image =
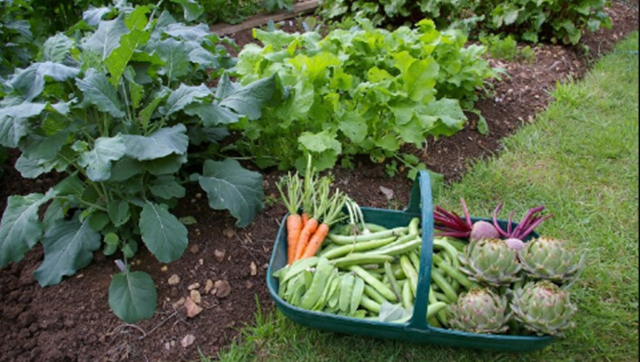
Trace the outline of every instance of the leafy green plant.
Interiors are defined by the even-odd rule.
[[[608,0],[495,0],[481,1],[459,0],[421,0],[417,1],[395,0],[327,0],[322,3],[320,13],[326,20],[351,22],[354,18],[363,17],[371,20],[374,25],[383,26],[395,26],[415,22],[421,18],[433,19],[438,29],[457,28],[470,31],[474,34],[479,30],[501,33],[513,34],[518,40],[524,40],[536,43],[542,40],[567,44],[578,44],[584,30],[594,31],[601,27],[608,28],[612,25],[610,19],[603,9],[608,4]]]
[[[243,84],[277,74],[289,95],[282,103],[270,104],[259,120],[254,122],[240,122],[233,126],[244,132],[245,139],[233,145],[242,153],[254,156],[256,164],[261,167],[277,166],[281,169],[304,168],[306,162],[305,153],[312,153],[316,169],[323,170],[334,166],[339,156],[350,157],[357,154],[366,154],[375,162],[383,162],[397,153],[403,144],[409,143],[420,147],[428,135],[439,136],[450,135],[461,129],[466,120],[463,108],[472,104],[484,80],[497,74],[481,56],[485,50],[484,46],[472,45],[464,48],[466,37],[459,31],[438,32],[432,21],[420,21],[415,29],[402,27],[393,32],[374,28],[370,22],[363,21],[358,29],[332,31],[324,38],[316,32],[290,34],[279,31],[267,32],[256,30],[253,35],[265,45],[249,44],[241,51],[236,69]]]
[[[243,86],[232,82],[224,71],[235,64],[220,41],[204,24],[188,25],[175,21],[168,12],[157,13],[152,6],[130,6],[121,2],[111,6],[87,11],[73,38],[60,33],[46,40],[36,62],[18,70],[2,84],[7,93],[0,102],[0,145],[20,149],[21,155],[14,166],[25,178],[33,178],[53,170],[68,176],[45,193],[10,196],[0,224],[0,267],[21,260],[26,252],[39,242],[44,246],[45,258],[34,274],[41,286],[58,284],[66,276],[72,275],[90,263],[94,252],[102,248],[104,254],[122,253],[121,273],[113,275],[108,301],[115,314],[129,323],[152,316],[156,306],[156,289],[149,275],[139,271],[131,271],[127,261],[135,254],[140,242],[161,262],[168,263],[180,258],[188,244],[187,229],[169,210],[185,193],[184,182],[197,182],[206,193],[211,208],[228,211],[236,218],[238,227],[246,226],[262,208],[262,176],[243,168],[233,159],[191,162],[190,151],[214,146],[228,133],[227,126],[243,119],[260,118],[262,104],[271,98],[275,85],[275,78],[261,79]],[[205,86],[218,80],[216,89]]]
[[[33,13],[33,9],[28,0],[0,0],[0,42],[3,46],[0,49],[0,79],[13,72],[14,68],[27,64],[37,51],[37,46],[34,42],[34,38],[31,26],[28,20]]]
[[[532,63],[535,59],[535,51],[530,46],[526,46],[519,48],[517,43],[513,36],[509,35],[503,38],[501,35],[488,35],[486,36],[480,36],[480,42],[488,48],[489,52],[494,59],[503,59],[509,61],[514,61]]]
[[[491,0],[478,2],[474,10],[475,14],[484,15],[486,21],[485,26],[495,32],[504,32],[517,35],[517,38],[535,43],[541,40],[548,40],[554,43],[578,44],[584,30],[594,31],[601,27],[611,28],[611,20],[604,10],[608,3],[608,0],[548,0],[544,1],[534,0]]]
[[[293,10],[293,5],[294,1],[292,0],[263,0],[263,7],[268,13],[272,13],[285,10],[289,12]]]

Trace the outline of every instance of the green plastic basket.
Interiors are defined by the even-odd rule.
[[[516,352],[532,351],[545,347],[556,339],[551,336],[528,336],[506,335],[478,334],[434,327],[427,324],[426,318],[432,261],[433,239],[433,207],[429,176],[427,172],[421,171],[413,186],[408,208],[402,211],[368,208],[362,208],[365,220],[389,228],[406,225],[415,217],[421,217],[422,243],[417,294],[415,299],[413,315],[407,323],[394,323],[366,320],[307,310],[291,305],[278,296],[278,282],[273,273],[286,265],[287,251],[285,216],[277,235],[267,274],[267,283],[269,292],[277,307],[286,317],[299,324],[313,328],[345,334],[361,335],[370,337],[471,348],[487,349]],[[499,220],[501,227],[505,228],[507,221]],[[472,218],[473,221],[490,219]],[[529,238],[539,236],[535,232]]]

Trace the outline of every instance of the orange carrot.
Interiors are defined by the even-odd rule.
[[[321,223],[307,244],[302,255],[300,259],[303,259],[314,256],[317,252],[327,235],[329,231],[329,226],[325,223]]]
[[[306,225],[306,224],[309,219],[309,214],[307,212],[303,212],[301,217],[302,219],[302,224],[303,226]]]
[[[296,252],[294,257],[294,261],[298,260],[301,258],[304,251],[311,237],[315,232],[319,224],[316,218],[311,217],[304,226],[300,234],[296,247]]]
[[[303,228],[301,215],[297,214],[290,214],[287,218],[286,222],[287,232],[287,264],[293,263],[296,251],[296,247],[302,228]]]

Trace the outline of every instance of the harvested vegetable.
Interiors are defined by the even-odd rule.
[[[501,202],[494,211],[493,216],[493,225],[502,238],[507,239],[514,239],[523,240],[541,223],[554,215],[551,214],[540,217],[538,213],[545,209],[545,205],[530,209],[522,220],[518,224],[515,229],[512,230],[513,216],[513,211],[510,212],[508,219],[506,231],[500,227],[497,216],[502,206]],[[511,245],[518,247],[522,246],[516,242],[511,241]]]
[[[470,279],[489,286],[495,286],[497,287],[515,282],[523,278],[520,274],[521,267],[517,260],[517,256],[516,251],[512,249],[501,240],[493,238],[491,239],[482,239],[476,242],[471,242],[464,248],[464,255],[460,255],[459,258],[463,265],[460,270],[469,276]]]
[[[471,220],[466,203],[462,197],[461,202],[464,218],[460,217],[457,213],[447,211],[438,206],[435,207],[436,209],[433,214],[435,224],[434,227],[442,232],[435,233],[435,236],[447,236],[475,241],[485,238],[499,238],[500,235],[494,226],[485,221],[478,221],[474,223]]]
[[[507,323],[513,313],[509,311],[507,299],[503,296],[498,295],[487,288],[475,288],[467,292],[461,294],[456,304],[451,306],[452,317],[450,321],[451,327],[458,330],[474,333],[502,333],[506,332],[508,328]]]
[[[518,252],[518,256],[523,269],[531,279],[541,279],[548,280],[559,284],[571,282],[575,280],[584,265],[586,253],[583,253],[579,260],[574,250],[570,249],[565,241],[546,237],[541,237],[529,241],[523,249]]]
[[[551,335],[563,337],[565,331],[575,327],[575,323],[571,320],[577,311],[577,306],[571,302],[569,293],[556,285],[548,281],[538,281],[540,282],[526,284],[523,288],[515,290],[510,307],[514,314],[515,319],[519,322],[528,330],[540,335]]]
[[[301,232],[303,228],[303,223],[301,215],[298,212],[302,202],[302,191],[299,177],[297,173],[293,176],[290,172],[288,175],[282,178],[276,185],[281,195],[283,201],[289,213],[286,220],[287,238],[287,265],[291,264],[294,260],[296,247]]]

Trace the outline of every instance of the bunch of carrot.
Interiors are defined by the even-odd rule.
[[[287,238],[287,265],[297,260],[307,258],[315,255],[326,238],[331,226],[345,217],[342,210],[349,197],[338,189],[331,195],[331,178],[324,176],[318,178],[309,162],[302,182],[298,173],[293,175],[289,173],[281,178],[277,185],[289,214],[286,220]]]

